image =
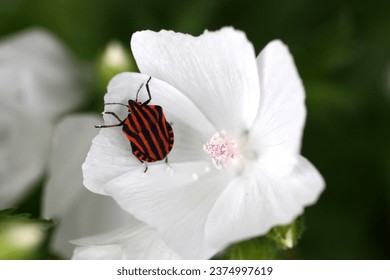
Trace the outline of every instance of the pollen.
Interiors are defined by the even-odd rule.
[[[241,153],[240,153],[237,141],[229,136],[224,130],[215,133],[211,138],[209,142],[203,145],[203,150],[211,156],[213,165],[218,169],[221,169],[230,165],[233,161],[242,157]]]

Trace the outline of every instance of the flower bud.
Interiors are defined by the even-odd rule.
[[[130,53],[120,42],[116,41],[110,41],[107,45],[101,57],[98,62],[98,76],[100,87],[105,90],[109,81],[117,74],[122,72],[131,71],[137,71],[136,65]]]
[[[297,244],[305,229],[304,220],[303,216],[299,217],[298,217],[295,221],[290,224],[282,226],[277,226],[271,229],[271,231],[266,236],[276,242],[278,246],[282,249],[291,249]]]

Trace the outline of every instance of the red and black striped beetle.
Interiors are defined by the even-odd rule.
[[[123,121],[113,112],[103,112],[103,114],[109,114],[115,117],[119,122],[118,124],[110,125],[96,125],[95,128],[105,128],[122,126],[122,130],[130,142],[132,152],[136,158],[140,160],[145,166],[144,173],[148,170],[147,163],[159,161],[165,159],[167,164],[167,156],[173,147],[174,139],[174,135],[172,127],[166,120],[161,106],[157,105],[147,105],[151,100],[151,95],[149,87],[150,77],[145,84],[148,95],[148,99],[142,103],[138,101],[138,94],[143,86],[144,82],[138,89],[135,100],[128,100],[128,105],[121,103],[103,103],[106,105],[120,105],[128,107],[128,115]]]

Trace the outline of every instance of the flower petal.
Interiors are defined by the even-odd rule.
[[[252,125],[258,108],[259,96],[259,86],[254,49],[252,45],[247,39],[244,33],[230,28],[224,28],[215,32],[206,32],[198,37],[163,30],[159,32],[143,31],[132,34],[131,47],[139,68],[141,72],[158,78],[172,85],[189,97],[197,107],[201,109],[217,129],[215,131],[223,129],[232,134],[242,133],[242,129],[247,129]]]
[[[149,224],[157,229],[168,246],[172,248],[186,259],[207,259],[223,248],[206,245],[204,238],[204,224],[211,209],[224,187],[232,176],[224,172],[209,172],[211,166],[204,162],[193,162],[191,163],[177,163],[170,164],[173,172],[169,173],[164,166],[156,166],[145,175],[140,172],[136,173],[127,173],[109,182],[105,189],[107,193],[112,195],[117,202],[126,210],[137,218]]]
[[[93,192],[100,194],[105,194],[103,187],[108,181],[132,169],[140,170],[142,167],[137,159],[131,155],[131,151],[129,143],[123,134],[119,129],[110,129],[101,129],[100,134],[93,139],[92,144],[85,161],[82,166],[84,182],[83,183],[86,188]]]
[[[162,106],[165,115],[168,122],[172,122],[175,138],[173,149],[168,156],[170,163],[195,160],[202,160],[207,159],[207,155],[202,151],[202,144],[208,140],[208,136],[214,129],[201,112],[194,106],[192,102],[181,93],[174,88],[155,78],[150,79],[149,86],[152,98],[150,104],[157,104]],[[90,190],[101,194],[105,194],[103,188],[104,184],[116,177],[131,170],[138,174],[144,167],[131,152],[130,143],[122,132],[121,128],[102,128],[99,134],[93,141],[91,149],[83,166],[84,180],[84,185]],[[140,86],[148,80],[149,76],[136,73],[122,73],[113,78],[108,87],[108,91],[105,97],[105,102],[116,102],[127,104],[128,99],[136,99],[136,93]],[[106,105],[105,111],[115,112],[123,120],[127,115],[127,108],[119,105]],[[115,124],[119,122],[110,115],[105,115],[105,124]],[[146,100],[147,94],[144,86],[139,93],[140,102]],[[151,165],[166,164],[162,161]]]
[[[115,244],[109,244],[111,245],[89,246],[80,246],[76,247],[73,253],[72,258],[74,260],[118,260],[125,259],[123,255],[122,249],[119,245]]]
[[[93,137],[98,131],[92,126],[98,122],[99,118],[93,115],[74,115],[65,118],[59,123],[54,132],[52,149],[49,160],[49,178],[44,188],[43,201],[43,216],[46,218],[53,218],[58,220],[58,225],[55,230],[52,242],[53,249],[67,258],[71,257],[74,246],[68,240],[99,232],[116,228],[133,219],[117,205],[111,197],[103,196],[92,193],[86,190],[82,185],[82,177],[81,166]]]
[[[143,223],[138,221],[129,226],[123,227],[119,229],[101,234],[87,237],[77,240],[73,240],[72,243],[82,246],[76,248],[73,255],[72,259],[135,259],[133,260],[146,259],[154,260],[161,259],[181,259],[181,257],[164,243],[159,236],[157,231]]]
[[[223,246],[241,240],[261,235],[265,233],[274,226],[290,223],[299,215],[303,212],[304,207],[315,203],[324,188],[324,180],[312,164],[303,157],[299,157],[296,161],[297,163],[292,169],[292,173],[284,177],[274,175],[264,170],[261,165],[257,165],[254,169],[252,175],[248,177],[239,177],[229,184],[216,203],[209,216],[206,223],[206,233],[207,239],[213,246]],[[223,232],[227,234],[220,234]]]
[[[5,38],[0,41],[0,104],[1,108],[0,139],[0,207],[14,207],[16,202],[24,195],[27,190],[42,174],[46,163],[48,148],[52,131],[53,122],[58,116],[79,105],[86,98],[83,94],[84,88],[84,72],[62,45],[51,34],[40,29],[31,29]]]
[[[253,141],[261,154],[265,150],[284,150],[296,154],[300,154],[301,140],[306,114],[305,101],[305,92],[303,86],[292,57],[287,47],[280,41],[276,40],[268,44],[262,51],[257,59],[261,96],[259,112],[251,130]]]
[[[58,221],[58,223],[51,242],[51,248],[65,258],[71,258],[74,246],[68,242],[73,239],[82,237],[117,228],[131,222],[132,218],[129,214],[122,210],[112,198],[92,193],[84,189],[80,186],[80,190],[76,201],[69,205],[67,211],[62,213],[61,216],[53,216],[49,214],[46,215],[47,218],[52,218]]]
[[[82,176],[81,165],[91,144],[92,139],[99,131],[92,126],[100,121],[97,115],[71,115],[61,120],[57,125],[53,134],[52,147],[48,163],[48,171],[49,175],[44,190],[44,196],[43,213],[45,217],[47,213],[52,217],[61,215],[77,197],[81,188]]]
[[[45,166],[52,129],[51,125],[47,120],[39,118],[32,118],[23,108],[8,106],[0,103],[0,209],[12,207],[25,195],[29,188],[42,174]]]
[[[5,84],[10,84],[18,91],[12,95],[7,91],[0,90],[0,98],[8,103],[17,105],[22,107],[33,115],[38,115],[43,118],[53,119],[75,107],[80,105],[85,99],[84,89],[86,80],[85,70],[73,58],[61,43],[50,33],[42,29],[30,29],[11,36],[0,41],[0,81],[5,77],[13,76],[4,83],[1,83],[3,89]]]

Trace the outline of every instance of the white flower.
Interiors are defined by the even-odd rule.
[[[77,260],[84,259],[104,259],[111,260],[115,259],[154,260],[173,260],[182,259],[179,255],[165,244],[158,234],[157,230],[135,219],[128,225],[121,228],[93,236],[91,236],[72,241],[72,243],[81,246],[76,247],[72,258]]]
[[[291,56],[286,46],[281,41],[274,41],[267,45],[256,59],[253,47],[242,32],[227,27],[217,32],[206,32],[198,37],[167,31],[156,32],[146,31],[134,33],[130,44],[139,68],[143,74],[125,73],[116,76],[109,85],[104,101],[127,103],[127,99],[135,99],[136,90],[151,76],[149,85],[152,96],[151,104],[158,104],[163,107],[167,120],[172,123],[175,135],[174,147],[168,156],[170,168],[162,161],[150,165],[145,175],[143,165],[132,155],[129,143],[120,128],[103,128],[94,140],[83,168],[85,186],[94,192],[111,195],[126,210],[137,218],[156,228],[166,243],[186,258],[208,258],[233,242],[264,234],[273,226],[289,223],[302,213],[305,206],[315,203],[324,187],[323,178],[311,163],[300,155],[301,141],[306,114],[304,89]],[[122,119],[127,115],[125,106],[106,105],[105,111],[115,111]],[[105,115],[104,123],[119,123],[110,115]],[[144,87],[139,95],[147,99]]]
[[[0,41],[0,142],[0,208],[12,207],[25,193],[30,185],[39,178],[44,169],[53,123],[58,116],[76,107],[85,99],[82,82],[85,76],[80,72],[80,68],[65,49],[51,34],[39,29],[32,29],[4,39]]]
[[[33,118],[21,108],[9,106],[0,102],[0,209],[10,207],[27,191],[30,184],[42,174],[46,161],[46,156],[50,142],[51,128],[50,122],[44,119],[37,118]]]
[[[99,132],[94,126],[100,119],[92,115],[72,115],[60,121],[54,132],[52,147],[49,160],[49,178],[44,187],[43,202],[43,217],[56,219],[57,223],[52,240],[51,247],[57,253],[66,258],[83,259],[153,259],[180,258],[173,250],[167,247],[158,235],[156,230],[135,219],[119,207],[111,197],[91,193],[82,186],[82,177],[81,166],[85,158],[93,137]],[[68,241],[81,237],[73,242],[81,247],[76,247]]]

